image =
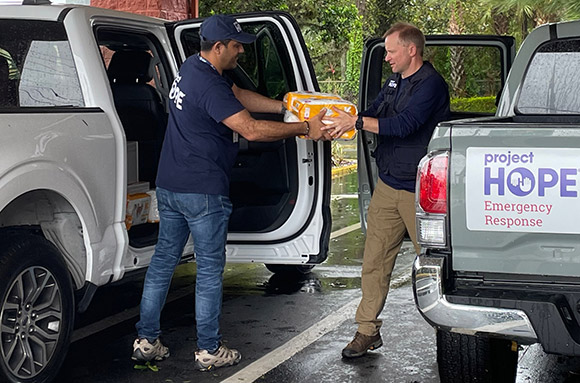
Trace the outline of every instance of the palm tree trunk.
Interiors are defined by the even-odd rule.
[[[450,47],[451,70],[450,77],[452,92],[453,97],[463,97],[466,93],[465,84],[466,86],[466,78],[464,62],[465,60],[465,52],[463,47],[456,46],[458,47]],[[449,34],[462,34],[465,29],[463,14],[463,9],[460,1],[458,0],[451,3],[451,16],[449,22]]]

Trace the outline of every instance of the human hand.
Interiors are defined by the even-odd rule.
[[[308,137],[315,141],[322,140],[332,140],[332,136],[327,131],[323,130],[325,124],[323,121],[325,118],[327,110],[326,108],[323,108],[320,113],[314,116],[310,119],[308,121],[310,128],[309,132]]]
[[[333,117],[325,117],[323,120],[326,125],[322,129],[330,135],[333,139],[341,137],[345,133],[354,129],[356,121],[359,116],[354,116],[342,110],[335,107],[332,107],[333,110],[337,115]]]

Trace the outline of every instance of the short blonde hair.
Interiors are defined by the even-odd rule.
[[[398,22],[393,25],[387,30],[383,36],[385,38],[394,33],[399,33],[399,42],[403,45],[407,47],[409,43],[413,43],[417,48],[417,50],[420,56],[423,57],[423,53],[425,46],[425,37],[423,33],[415,26],[408,23]]]

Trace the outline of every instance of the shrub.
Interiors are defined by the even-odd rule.
[[[475,112],[496,113],[495,96],[487,96],[485,97],[459,98],[454,98],[450,100],[450,106],[452,111]]]

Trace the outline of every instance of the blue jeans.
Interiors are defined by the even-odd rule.
[[[140,320],[136,326],[139,338],[145,338],[152,342],[159,336],[161,311],[165,303],[173,273],[182,256],[183,250],[190,233],[193,239],[197,266],[195,305],[198,341],[198,348],[212,352],[218,348],[221,337],[219,329],[222,301],[222,279],[225,263],[225,251],[228,223],[232,208],[231,202],[227,196],[172,192],[158,187],[156,191],[160,218],[158,242],[146,275],[140,308]]]

